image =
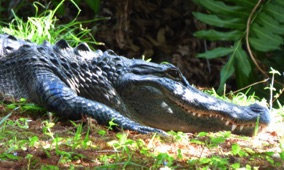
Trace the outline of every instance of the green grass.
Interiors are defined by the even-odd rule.
[[[159,169],[163,168],[174,169],[256,169],[265,167],[269,169],[282,169],[284,158],[284,136],[280,129],[267,131],[254,137],[245,137],[232,134],[224,131],[216,133],[204,132],[196,134],[188,134],[180,132],[170,132],[168,137],[160,136],[156,134],[139,134],[129,131],[116,132],[111,130],[115,124],[111,121],[108,127],[97,125],[95,121],[89,118],[74,122],[70,121],[58,121],[58,117],[53,117],[46,113],[46,110],[31,103],[29,103],[24,99],[0,104],[0,156],[0,162],[1,166],[16,169],[20,168],[29,169],[72,169],[83,168],[106,169]],[[52,43],[62,38],[70,40],[75,45],[81,42],[95,42],[88,29],[82,28],[82,23],[75,20],[68,24],[64,25],[57,25],[55,15],[59,6],[53,10],[48,10],[43,13],[30,18],[25,22],[15,15],[15,19],[4,27],[1,27],[1,31],[38,43],[47,40]],[[242,93],[235,94],[229,94],[230,98],[222,96],[218,96],[214,90],[206,91],[216,97],[242,105],[247,105],[255,102],[259,100],[255,95],[248,96]],[[284,107],[280,102],[276,100],[280,109],[272,108],[272,115],[276,117],[276,124],[283,128]],[[269,90],[273,95],[274,89],[270,85]],[[264,100],[260,100],[264,106],[267,102]],[[37,8],[41,6],[39,3],[34,3]],[[80,9],[77,7],[79,16]]]
[[[56,24],[58,21],[55,14],[59,7],[63,5],[64,0],[62,0],[55,9],[51,10],[47,10],[40,14],[38,14],[39,8],[45,8],[41,3],[35,2],[33,4],[36,10],[36,13],[34,17],[28,17],[27,21],[24,21],[13,12],[14,18],[11,23],[5,23],[0,26],[0,33],[5,33],[16,36],[17,38],[26,39],[39,44],[46,40],[53,44],[57,41],[61,39],[69,40],[70,45],[75,46],[81,42],[85,42],[89,44],[102,44],[95,41],[93,37],[90,32],[91,30],[83,27],[82,24],[90,22],[95,22],[96,19],[90,21],[86,21],[82,22],[76,21],[76,18],[70,22],[63,25],[59,24]],[[80,14],[80,8],[72,1],[71,1],[78,11],[77,16]]]

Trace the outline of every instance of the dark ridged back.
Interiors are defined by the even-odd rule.
[[[31,45],[34,44],[28,41],[20,40],[15,37],[11,35],[5,34],[0,34],[0,58],[6,57],[10,54],[18,50],[21,46],[26,45]]]
[[[112,96],[116,95],[110,92],[113,87],[111,81],[116,81],[123,68],[124,63],[123,62],[124,58],[116,55],[108,51],[103,53],[101,50],[92,51],[86,43],[82,43],[73,49],[65,40],[60,40],[53,45],[46,41],[39,45],[26,41],[17,39],[13,36],[5,34],[1,34],[0,39],[0,93],[4,93],[17,98],[22,97],[30,98],[29,86],[31,81],[35,81],[35,75],[39,76],[44,76],[45,72],[50,72],[60,79],[75,92],[79,95],[91,99],[95,97],[101,96],[99,100],[109,102],[107,98],[101,97],[107,95]],[[34,82],[35,87],[37,82]]]
[[[15,37],[11,35],[7,34],[0,34],[0,58],[6,57],[16,51],[21,47],[26,46],[43,46],[47,47],[54,48],[54,50],[64,55],[66,51],[70,52],[67,55],[73,54],[74,56],[77,55],[84,58],[88,59],[92,59],[99,56],[100,55],[96,52],[92,51],[86,43],[80,43],[77,47],[73,48],[64,40],[60,40],[54,45],[52,45],[46,41],[44,41],[42,45],[38,45],[29,41],[30,40],[24,40],[18,39]]]

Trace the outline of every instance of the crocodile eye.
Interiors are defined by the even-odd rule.
[[[179,70],[172,68],[167,70],[167,75],[168,73],[169,77],[176,79],[180,79],[181,77]]]

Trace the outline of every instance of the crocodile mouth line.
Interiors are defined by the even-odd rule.
[[[217,118],[223,122],[226,127],[231,126],[231,131],[235,131],[238,127],[241,132],[243,129],[255,127],[257,125],[254,123],[248,123],[242,122],[242,123],[234,121],[233,119],[220,115],[219,115],[215,113],[208,113],[206,114],[202,113],[198,113],[188,109],[180,105],[179,106],[188,113],[195,117],[204,117]],[[266,125],[259,123],[259,130],[263,129]]]

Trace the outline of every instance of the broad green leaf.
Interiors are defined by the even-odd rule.
[[[233,74],[235,70],[234,67],[234,61],[235,59],[233,54],[232,54],[229,59],[229,61],[225,64],[221,70],[220,77],[221,75],[220,79],[220,83],[219,87],[217,91],[219,93],[223,92],[225,82],[226,82],[228,78],[230,78]]]
[[[236,59],[237,62],[235,63],[237,68],[236,69],[235,71],[236,79],[238,87],[243,87],[249,84],[249,75],[251,72],[251,65],[249,61],[249,59],[247,53],[243,50],[242,45],[243,44],[239,43],[237,48],[236,49],[235,53]]]
[[[202,13],[197,12],[193,12],[193,14],[196,18],[202,22],[203,22],[210,25],[225,28],[233,28],[244,29],[246,26],[246,21],[244,19],[240,18],[234,18],[230,17],[225,19],[226,18],[221,18],[215,15],[204,14]]]
[[[201,159],[199,160],[201,164],[207,164],[211,162],[212,161],[211,158],[201,157],[203,158],[199,158]]]
[[[267,51],[279,49],[281,44],[283,44],[283,38],[274,33],[270,30],[268,28],[259,26],[257,23],[253,23],[251,29],[252,34],[256,35],[256,37],[253,36],[249,38],[250,43],[254,49],[265,52]]]
[[[258,1],[259,0],[233,0],[235,1],[230,1],[232,2],[236,5],[242,6],[245,7],[252,9],[253,9],[256,4]]]
[[[234,163],[230,165],[233,169],[240,169],[240,163]]]
[[[253,49],[263,52],[266,52],[278,49],[280,48],[275,48],[275,45],[267,43],[262,43],[260,42],[265,42],[265,39],[264,41],[257,38],[252,37],[248,39],[250,40],[249,41],[250,45],[254,48]]]
[[[278,5],[284,7],[284,1],[282,0],[274,0],[270,2],[273,3],[271,4]]]
[[[223,32],[212,30],[202,30],[194,33],[194,37],[195,36],[199,38],[205,39],[213,41],[221,40],[222,41],[234,41],[240,39],[242,35],[242,32],[237,30],[235,30],[227,32]]]
[[[247,77],[248,77],[251,71],[251,65],[248,59],[247,53],[243,50],[242,45],[240,44],[237,49],[235,53],[236,57],[238,70],[242,73]]]
[[[280,25],[279,22],[269,15],[268,15],[263,12],[261,12],[261,14],[260,12],[254,22],[258,23],[258,24],[263,26],[267,28],[269,30],[273,31],[274,33],[283,34],[284,34],[284,28],[283,30],[284,25]]]
[[[275,5],[271,3],[266,3],[264,6],[263,10],[268,13],[272,15],[275,19],[282,23],[284,23],[284,8],[283,6]]]
[[[101,0],[85,0],[88,5],[93,11],[96,15],[98,12],[99,12],[101,4]],[[77,4],[79,4],[78,2]]]
[[[194,0],[195,3],[204,7],[214,13],[219,14],[231,16],[237,16],[241,17],[246,18],[249,16],[250,12],[250,10],[245,10],[247,9],[241,6],[234,6],[226,5],[224,2],[215,0]]]
[[[0,155],[1,160],[5,160],[5,158],[11,159],[14,160],[18,160],[21,158],[19,156],[15,155],[12,153],[4,153]]]
[[[232,146],[232,151],[233,155],[236,155],[240,152],[241,148],[238,144],[234,143]]]
[[[198,54],[197,57],[210,59],[215,58],[222,57],[227,55],[233,52],[235,50],[232,48],[219,47],[214,49],[213,50],[207,51],[204,53]]]
[[[278,35],[273,33],[269,28],[258,25],[260,24],[255,23],[253,24],[252,24],[251,28],[251,32],[256,35],[259,39],[261,39],[265,41],[264,43],[268,43],[267,42],[277,45],[279,45],[283,43],[283,39],[279,36]]]

